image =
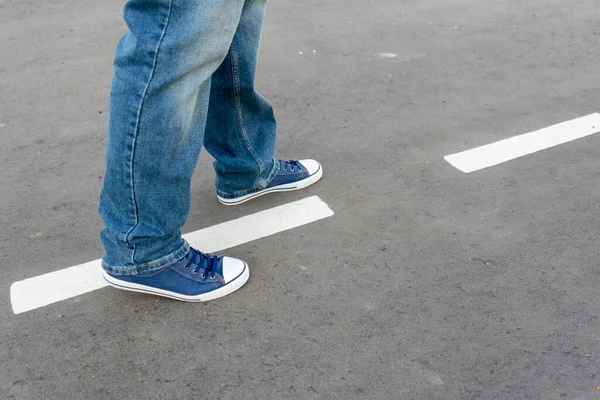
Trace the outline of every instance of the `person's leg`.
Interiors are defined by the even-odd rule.
[[[136,275],[157,271],[181,259],[188,253],[189,245],[181,238],[180,229],[188,215],[190,203],[190,182],[203,141],[212,75],[227,55],[241,15],[244,0],[129,0],[125,6],[124,16],[129,29],[118,45],[114,66],[115,71],[111,93],[109,130],[107,146],[106,169],[99,210],[105,224],[101,236],[105,251],[102,262],[105,271],[114,275]]]
[[[313,160],[285,162],[274,159],[276,135],[276,123],[272,106],[254,87],[254,82],[266,0],[246,0],[238,28],[226,58],[212,78],[209,109],[204,141],[205,148],[215,157],[216,186],[219,202],[228,205],[237,205],[266,193],[301,189],[319,180],[322,174],[322,169],[319,163]]]
[[[276,133],[276,123],[272,106],[254,87],[254,83],[263,19],[267,0],[246,0],[235,36],[225,59],[212,78],[209,110],[204,141],[205,148],[215,158],[216,184],[217,193],[221,195],[237,194],[258,187],[265,187],[275,174],[278,166],[273,157],[275,149]]]

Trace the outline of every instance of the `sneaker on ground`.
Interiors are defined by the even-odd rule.
[[[323,171],[319,161],[310,160],[291,160],[287,161],[283,160],[279,160],[279,171],[266,188],[252,193],[233,198],[225,198],[217,195],[219,202],[225,205],[238,205],[265,194],[284,191],[292,191],[305,188],[315,183],[322,177]]]
[[[185,257],[169,266],[152,273],[133,275],[113,275],[103,271],[104,279],[112,286],[120,289],[150,294],[172,298],[178,300],[192,302],[201,302],[216,299],[227,295],[242,287],[247,281],[249,277],[249,269],[245,262],[234,258],[226,257],[220,257],[203,253],[191,248]]]

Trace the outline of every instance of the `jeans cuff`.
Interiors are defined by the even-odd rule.
[[[223,198],[228,199],[236,198],[242,196],[260,191],[266,188],[268,185],[278,173],[280,167],[278,159],[273,159],[273,165],[271,169],[262,173],[258,178],[256,182],[258,186],[254,188],[238,191],[231,193],[222,191],[216,188],[217,195]]]
[[[190,250],[190,246],[188,242],[184,240],[184,244],[179,249],[172,253],[157,260],[147,263],[134,265],[133,267],[129,266],[109,266],[102,260],[101,264],[103,269],[108,273],[112,275],[134,275],[151,273],[164,268],[183,258]]]

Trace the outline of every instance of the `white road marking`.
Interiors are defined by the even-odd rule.
[[[334,212],[317,195],[302,200],[287,204],[183,235],[190,245],[203,251],[212,253],[220,251],[332,216]],[[108,286],[102,277],[100,259],[16,282],[11,285],[10,292],[13,312],[17,314],[32,310],[63,300],[84,294]]]
[[[393,53],[378,53],[378,56],[382,58],[396,58],[397,56],[397,54]]]
[[[512,137],[493,143],[444,157],[452,165],[463,172],[468,173],[479,170],[565,143],[600,132],[600,113],[596,113],[565,122],[532,132]]]

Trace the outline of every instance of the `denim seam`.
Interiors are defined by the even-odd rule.
[[[243,116],[240,101],[240,89],[237,62],[237,55],[234,49],[233,42],[230,48],[231,64],[232,72],[233,96],[236,112],[236,116],[238,120],[238,129],[243,140],[246,148],[257,164],[259,169],[259,175],[264,171],[264,166],[252,146],[243,123]]]
[[[259,176],[258,182],[259,184],[263,189],[267,187],[270,182],[271,182],[278,172],[280,168],[279,164],[279,160],[273,159],[273,166],[271,169],[270,173],[264,179]]]
[[[133,275],[154,272],[170,265],[183,258],[190,250],[190,246],[188,242],[184,240],[184,244],[180,248],[166,256],[154,261],[142,264],[136,266],[135,270],[132,271],[130,267],[122,266],[111,266],[107,264],[102,259],[102,267],[109,273],[120,275]]]
[[[131,233],[139,225],[139,210],[135,194],[134,173],[134,158],[141,117],[142,109],[148,90],[153,78],[157,63],[159,50],[169,25],[172,8],[172,0],[170,0],[164,27],[162,31],[154,52],[153,64],[141,97],[136,117],[130,162],[130,180],[133,204],[135,211],[135,223],[125,236],[126,243],[133,248],[131,254],[131,263],[135,266],[135,257],[136,245],[129,242]]]

